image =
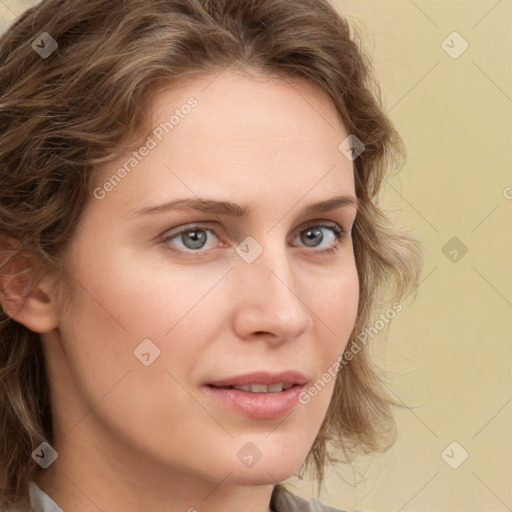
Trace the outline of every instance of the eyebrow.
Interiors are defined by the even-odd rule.
[[[168,212],[174,210],[187,209],[191,209],[205,213],[234,216],[235,217],[246,218],[249,216],[251,209],[229,201],[221,201],[195,197],[197,198],[186,198],[178,199],[159,205],[143,208],[135,212],[135,215],[149,215]],[[357,210],[358,206],[358,202],[355,196],[349,195],[338,196],[310,205],[304,209],[303,213],[306,215],[326,212],[334,210],[338,208],[349,206],[353,207]]]

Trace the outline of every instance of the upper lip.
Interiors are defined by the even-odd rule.
[[[259,371],[209,382],[208,385],[219,387],[223,387],[239,385],[254,384],[272,385],[273,384],[284,383],[296,385],[305,385],[308,379],[300,372],[292,370],[288,370],[282,372],[274,373],[267,371]]]

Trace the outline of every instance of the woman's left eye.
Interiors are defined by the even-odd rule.
[[[337,251],[340,240],[341,241],[345,238],[346,234],[344,230],[337,224],[312,224],[300,230],[297,236],[300,237],[301,241],[308,247],[312,247],[317,248],[316,242],[322,243],[326,238],[323,233],[325,229],[331,234],[327,238],[330,243],[322,250],[316,251],[323,253],[331,253]]]
[[[337,224],[320,224],[316,223],[301,228],[294,237],[307,247],[314,248],[316,252],[323,253],[329,253],[334,252],[338,249],[337,245],[346,235],[345,231]],[[187,254],[201,252],[200,249],[214,249],[216,245],[208,247],[208,234],[216,236],[215,231],[210,227],[202,225],[192,225],[175,233],[171,233],[164,237],[163,241],[171,251]],[[330,242],[318,251],[318,247],[322,247],[322,242],[326,241]],[[169,245],[177,245],[182,249],[173,249]],[[176,243],[176,240],[181,242],[181,246]],[[327,237],[324,232],[328,233]]]

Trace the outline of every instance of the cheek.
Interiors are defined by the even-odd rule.
[[[329,334],[328,338],[332,342],[325,344],[326,349],[331,357],[336,357],[345,347],[356,322],[359,298],[359,283],[355,263],[347,266],[341,271],[334,274],[328,279],[324,280],[322,288],[314,294],[311,308],[316,319],[316,323]]]
[[[95,245],[82,242],[80,246],[85,249],[75,252],[71,271],[74,287],[69,307],[62,316],[60,328],[66,355],[66,361],[79,392],[90,408],[120,379],[124,379],[104,402],[109,403],[112,410],[118,410],[118,418],[132,417],[135,409],[139,418],[154,415],[164,417],[163,403],[185,404],[190,398],[171,377],[170,372],[182,383],[200,356],[201,347],[216,334],[217,324],[222,325],[227,301],[219,300],[226,292],[220,280],[227,270],[221,266],[214,266],[209,270],[194,272],[146,262],[124,249],[121,244],[109,246],[105,243]],[[151,363],[148,367],[142,362],[148,350]]]
[[[97,250],[78,255],[73,274],[77,276],[80,285],[76,287],[75,313],[85,319],[86,315],[93,319],[87,322],[95,328],[103,328],[109,323],[113,329],[109,334],[117,333],[125,338],[130,337],[133,342],[147,338],[162,339],[214,288],[226,269],[218,266],[202,270],[195,270],[170,264],[164,257],[155,262],[132,250],[126,249],[120,243],[113,247],[106,247],[101,255]]]
[[[214,276],[200,280],[197,286],[190,287],[190,276],[176,272],[168,277],[156,279],[151,272],[142,273],[114,258],[118,264],[109,266],[86,264],[75,266],[74,275],[76,281],[70,307],[61,322],[61,332],[66,360],[65,365],[69,370],[66,383],[75,402],[73,408],[65,411],[66,432],[76,425],[75,436],[96,425],[95,419],[126,443],[159,457],[160,452],[186,459],[190,439],[199,424],[206,424],[211,419],[199,405],[191,399],[186,380],[189,369],[195,366],[198,355],[198,347],[206,338],[206,326],[197,327],[199,319],[196,314],[204,311],[209,301],[196,308],[194,306],[214,283]],[[151,339],[154,345],[147,345],[143,352],[137,349],[143,340]],[[149,352],[150,363],[147,367],[143,362],[144,354]],[[175,442],[169,432],[178,433],[179,442]],[[104,439],[105,445],[112,445],[111,439]],[[181,293],[170,293],[174,288]]]
[[[303,390],[299,399],[301,405],[307,413],[305,420],[311,429],[310,434],[315,437],[328,410],[335,387],[336,380],[339,376],[339,361],[347,345],[355,324],[357,316],[359,296],[359,285],[357,273],[355,266],[346,267],[344,271],[335,275],[326,287],[324,292],[315,296],[314,310],[318,317],[316,321],[315,351],[310,359],[317,361],[314,378],[308,387]]]

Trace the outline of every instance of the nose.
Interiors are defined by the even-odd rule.
[[[234,270],[240,298],[236,307],[234,327],[239,337],[243,339],[250,339],[266,337],[274,341],[284,342],[291,339],[296,339],[313,325],[312,313],[308,307],[307,280],[303,275],[300,279],[299,269],[294,269],[289,255],[285,247],[276,249],[264,249],[260,256],[252,263],[248,263],[241,259],[237,263]]]

